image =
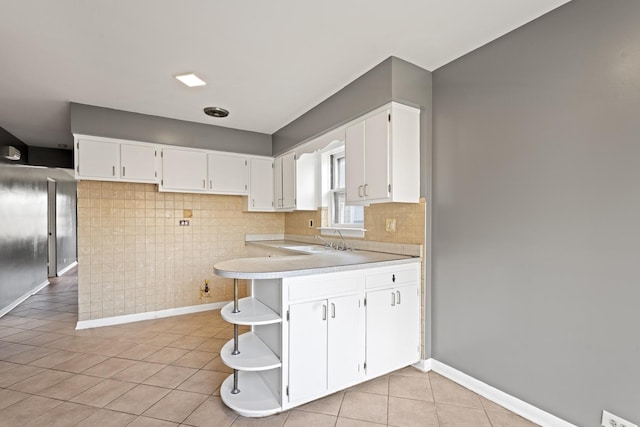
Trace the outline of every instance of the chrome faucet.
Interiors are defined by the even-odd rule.
[[[348,250],[349,248],[340,230],[339,229],[335,231],[337,231],[342,241],[342,243],[341,245],[336,247],[336,249],[344,251]]]
[[[334,243],[318,235],[315,235],[315,239],[321,241],[325,247],[334,248]]]

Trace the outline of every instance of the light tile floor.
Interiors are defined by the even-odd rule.
[[[217,355],[221,347],[232,335],[232,328],[220,318],[218,311],[77,331],[77,272],[71,271],[0,319],[0,426],[216,426],[356,427],[361,426],[521,427],[535,425],[433,372],[424,373],[409,367],[278,415],[260,419],[240,418],[224,406],[219,396],[219,386],[230,372]]]

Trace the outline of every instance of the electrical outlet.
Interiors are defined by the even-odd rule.
[[[396,219],[394,218],[387,218],[385,222],[387,232],[395,232],[396,230]]]
[[[610,413],[605,410],[603,410],[601,426],[606,427],[638,427],[638,425],[632,423],[617,416]]]

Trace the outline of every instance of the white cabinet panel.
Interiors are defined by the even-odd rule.
[[[326,300],[290,305],[289,338],[289,402],[299,402],[319,395],[326,391],[327,387],[327,313],[328,309]]]
[[[364,324],[362,315],[363,309],[359,295],[349,295],[328,300],[329,319],[328,326],[328,349],[327,353],[328,379],[328,388],[333,391],[353,384],[360,378],[363,371],[364,351],[362,343]]]
[[[78,139],[76,143],[76,178],[101,178],[114,179],[119,178],[119,156],[120,144],[116,142],[112,142],[89,139]]]
[[[157,179],[157,151],[155,146],[151,145],[143,145],[123,144],[120,146],[121,164],[121,179],[126,180],[144,181],[155,182]]]
[[[389,183],[389,124],[390,110],[385,110],[365,120],[365,137],[366,145],[364,151],[365,172],[363,193],[365,198],[370,200],[385,199],[389,197],[388,187]]]
[[[295,153],[291,152],[283,155],[275,159],[274,176],[274,196],[275,208],[278,210],[293,210],[295,207],[295,197],[296,193],[295,184]]]
[[[247,199],[247,211],[274,211],[274,167],[272,159],[252,158],[250,161],[250,175],[249,196]]]
[[[361,376],[364,357],[363,348],[363,332],[364,326],[359,295],[356,294],[290,305],[289,348],[289,371],[290,403],[299,402],[325,394],[330,390],[336,390],[354,384]]]
[[[373,291],[367,292],[366,321],[367,326],[366,333],[366,357],[367,367],[366,372],[368,376],[374,377],[392,370],[394,365],[394,353],[396,350],[393,346],[396,327],[394,315],[395,307],[392,303],[393,292],[390,288],[385,290]]]
[[[229,194],[244,195],[248,194],[248,159],[243,156],[232,155],[213,153],[208,153],[208,191],[220,194]]]
[[[366,360],[367,366],[366,373],[368,377],[374,377],[408,365],[417,362],[420,356],[419,343],[419,303],[418,284],[407,285],[367,292],[366,321],[367,328],[366,335]]]
[[[206,191],[207,165],[207,153],[202,151],[173,149],[164,149],[162,153],[162,179],[161,188],[164,190],[176,190],[195,191],[202,192]]]
[[[296,158],[295,173],[295,189],[296,193],[295,202],[295,210],[318,210],[319,180],[319,158],[318,153],[313,153],[307,153],[300,155]]]
[[[372,113],[346,127],[345,149],[346,169],[346,198],[348,204],[359,205],[387,202],[410,202],[415,203],[419,202],[420,184],[420,110],[395,103],[391,103],[388,107]]]

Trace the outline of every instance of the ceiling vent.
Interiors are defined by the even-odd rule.
[[[20,160],[21,156],[21,152],[16,148],[12,146],[5,146],[1,148],[1,154],[3,158],[14,161]]]

